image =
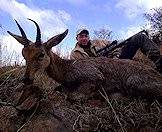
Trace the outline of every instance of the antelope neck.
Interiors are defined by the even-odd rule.
[[[59,83],[63,82],[65,73],[66,73],[65,62],[65,60],[61,59],[58,55],[54,54],[51,54],[50,59],[50,64],[47,68],[46,71],[49,77],[53,78],[53,79]]]

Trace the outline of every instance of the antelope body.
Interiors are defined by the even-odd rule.
[[[25,46],[22,50],[22,54],[26,61],[26,71],[24,77],[24,84],[32,84],[34,77],[35,73],[39,70],[44,70],[48,75],[59,83],[65,86],[65,90],[71,98],[75,99],[82,98],[87,99],[97,94],[99,89],[103,87],[108,94],[119,92],[125,95],[130,96],[140,96],[144,98],[150,98],[157,99],[162,103],[162,79],[161,75],[152,68],[143,64],[129,60],[109,59],[105,57],[100,57],[84,59],[76,60],[64,60],[50,50],[52,47],[60,43],[68,33],[68,30],[61,34],[55,36],[50,39],[45,43],[41,43],[41,35],[39,27],[37,23],[30,19],[28,19],[34,22],[37,28],[37,33],[36,42],[34,43],[27,39],[25,33],[16,20],[16,22],[20,30],[22,36],[16,35],[8,31],[8,33],[12,36],[19,42]]]

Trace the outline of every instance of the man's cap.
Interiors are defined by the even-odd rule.
[[[89,31],[86,29],[80,29],[76,32],[76,36],[77,35],[84,33],[89,35]]]

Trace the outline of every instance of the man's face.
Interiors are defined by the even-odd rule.
[[[85,33],[84,33],[77,35],[77,38],[76,38],[79,44],[86,45],[88,44],[89,40],[89,35]]]

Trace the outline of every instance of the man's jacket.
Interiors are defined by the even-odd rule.
[[[92,40],[90,41],[91,43],[90,49],[91,51],[96,57],[100,55],[98,55],[96,53],[96,51],[104,47],[109,44],[110,44],[110,42],[106,40]],[[89,58],[90,56],[85,52],[83,48],[81,48],[76,42],[76,46],[72,51],[70,57],[70,59],[74,59],[75,60],[83,58]],[[114,58],[116,58],[118,55],[120,51],[119,50],[118,48],[117,50],[115,50],[108,55],[107,57]]]

